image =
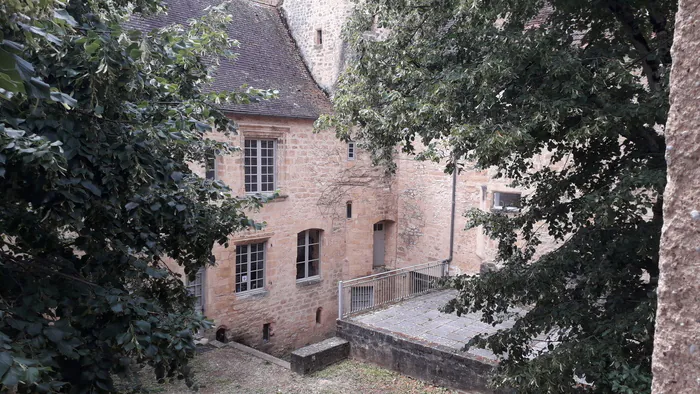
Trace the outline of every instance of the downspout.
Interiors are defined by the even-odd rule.
[[[449,269],[453,259],[454,251],[455,222],[456,212],[456,196],[457,174],[458,171],[457,166],[457,160],[454,160],[454,167],[452,175],[452,198],[451,202],[450,235],[449,256],[447,262],[448,263],[447,270],[449,275]]]

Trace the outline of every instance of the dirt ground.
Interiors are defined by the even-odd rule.
[[[313,375],[302,377],[286,369],[232,348],[225,347],[198,354],[193,363],[196,372],[195,380],[200,386],[199,393],[207,394],[224,393],[244,393],[249,394],[258,393],[349,394],[383,394],[387,393],[400,394],[445,394],[458,392],[438,387],[371,365],[352,360],[341,362]],[[148,387],[153,393],[192,393],[183,382],[177,381],[163,384],[154,383]]]

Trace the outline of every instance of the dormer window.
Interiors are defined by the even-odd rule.
[[[492,211],[509,212],[519,212],[521,209],[521,193],[514,193],[494,192],[493,195],[494,197],[493,202]]]

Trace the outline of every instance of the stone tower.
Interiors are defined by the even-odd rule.
[[[351,0],[281,0],[278,5],[286,20],[292,36],[296,42],[300,52],[312,75],[321,88],[327,92],[331,93],[345,62],[345,46],[341,36],[341,31],[351,9]]]

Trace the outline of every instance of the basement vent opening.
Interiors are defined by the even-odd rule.
[[[321,324],[322,309],[320,306],[316,311],[316,324]]]

